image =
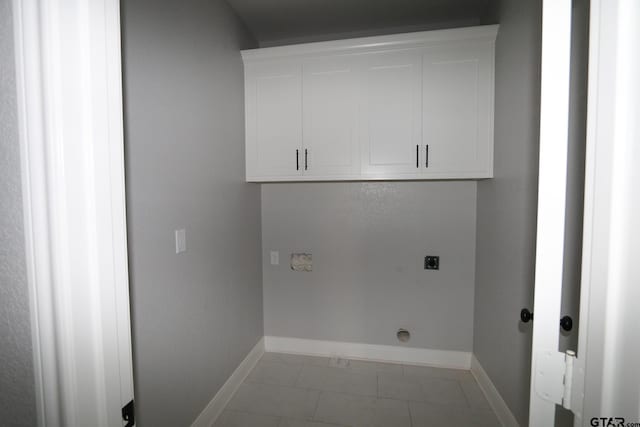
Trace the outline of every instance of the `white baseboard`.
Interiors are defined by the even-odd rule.
[[[418,348],[396,346],[376,345],[357,343],[328,341],[269,336],[265,336],[265,351],[308,355],[325,356],[331,357],[336,356],[347,358],[368,360],[392,363],[399,363],[468,370],[471,366],[471,352],[437,350]]]
[[[263,336],[236,369],[193,423],[191,427],[211,427],[216,420],[220,415],[234,394],[245,379],[265,352],[265,340]]]
[[[472,355],[471,362],[471,372],[484,394],[497,417],[503,427],[519,427],[519,424],[515,417],[500,394],[488,375],[474,355]]]

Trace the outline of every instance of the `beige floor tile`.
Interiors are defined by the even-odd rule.
[[[468,381],[461,381],[460,384],[471,408],[478,409],[491,409],[489,404],[484,395],[482,391],[475,380]]]
[[[469,406],[461,386],[459,382],[454,380],[435,378],[421,378],[420,380],[422,387],[423,401],[446,405],[452,405],[465,407]]]
[[[218,419],[214,425],[214,427],[279,427],[280,417],[257,414],[227,410],[225,410]]]
[[[260,360],[258,363],[249,375],[246,380],[247,383],[258,383],[280,385],[293,386],[301,370],[303,365],[275,362]]]
[[[402,400],[430,402],[447,405],[464,406],[468,406],[464,393],[459,382],[455,380],[437,378],[422,376],[412,376],[393,374],[378,374],[378,396],[382,398],[386,398]]]
[[[263,427],[352,427],[377,426],[392,427],[415,426],[465,425],[484,427],[498,426],[498,422],[483,394],[469,371],[352,360],[332,366],[329,358],[273,353],[266,353],[240,387],[215,425],[217,427]]]
[[[344,368],[336,368],[309,366],[304,366],[295,383],[296,387],[313,389],[318,390],[340,392],[352,394],[377,397],[377,378],[375,372],[368,373],[354,372]]]
[[[330,358],[317,356],[299,355],[291,354],[279,353],[265,352],[261,359],[263,361],[287,363],[300,365],[323,366],[328,366]]]
[[[422,385],[419,378],[407,376],[399,374],[388,374],[384,373],[378,375],[378,396],[382,398],[387,398],[401,400],[405,400],[424,401],[424,395],[422,391]]]
[[[390,373],[403,374],[403,365],[399,364],[394,364],[377,362],[356,360],[349,360],[348,366],[345,368],[353,372],[368,373]]]
[[[330,392],[323,392],[320,397],[317,410],[314,419],[320,421],[355,427],[411,427],[411,422],[407,402],[402,401]]]
[[[238,411],[277,416],[306,419],[313,416],[320,392],[313,390],[307,390],[290,387],[252,383],[244,383],[240,387],[228,405],[228,409]]]
[[[278,427],[345,427],[347,426],[342,426],[338,424],[331,424],[315,421],[297,419],[287,418],[282,418]]]
[[[425,376],[434,378],[462,380],[475,380],[469,370],[438,368],[425,366],[403,365],[404,374],[408,376]]]
[[[492,412],[487,410],[473,410],[469,408],[462,408],[444,405],[440,405],[423,402],[409,402],[412,424],[413,427],[453,426],[493,427],[499,427],[500,423]]]

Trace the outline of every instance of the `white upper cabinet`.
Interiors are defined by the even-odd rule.
[[[322,179],[327,176],[342,177],[346,179],[357,179],[360,171],[359,158],[359,147],[357,138],[358,80],[355,61],[348,57],[327,57],[305,61],[303,65],[303,95],[302,100],[304,168],[304,176]]]
[[[363,62],[360,115],[362,160],[362,172],[364,179],[375,178],[396,177],[409,174],[415,174],[420,171],[421,117],[421,52],[411,50],[407,52],[396,52],[380,54],[368,54],[359,59]]]
[[[247,75],[245,89],[246,139],[246,157],[247,177],[249,181],[275,178],[280,179],[289,179],[297,177],[302,174],[303,166],[302,139],[302,85],[300,64],[283,61],[272,63],[247,64],[245,70]]]
[[[426,174],[433,177],[483,178],[492,176],[493,140],[493,85],[489,84],[493,76],[493,44],[467,43],[458,45],[431,48],[425,51],[423,58],[422,87],[422,144],[424,148]]]
[[[494,44],[498,26],[483,26],[267,48],[242,51],[245,69],[247,181],[254,181],[458,179],[488,178],[492,176],[493,142]]]

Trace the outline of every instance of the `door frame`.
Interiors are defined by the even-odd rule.
[[[530,394],[529,423],[531,427],[544,427],[554,425],[556,405],[553,401],[562,398],[562,372],[557,372],[556,367],[565,367],[562,363],[563,355],[558,352],[563,274],[568,144],[570,79],[571,27],[572,12],[570,0],[544,0],[542,7],[542,36],[539,169],[534,306]]]
[[[635,0],[591,0],[590,19],[584,216],[578,351],[571,369],[560,360],[546,366],[563,368],[556,371],[546,371],[547,380],[540,380],[536,366],[546,350],[550,358],[558,359],[565,356],[558,351],[558,327],[561,275],[557,269],[563,259],[560,243],[564,236],[559,220],[564,221],[564,199],[558,199],[555,207],[549,205],[553,191],[548,178],[553,175],[557,181],[556,196],[563,195],[566,170],[560,163],[566,164],[565,135],[565,95],[568,91],[568,75],[563,67],[552,74],[553,64],[568,67],[568,57],[546,58],[545,54],[566,52],[570,26],[570,1],[545,0],[543,8],[543,53],[541,115],[541,145],[539,198],[538,241],[536,265],[535,313],[529,422],[531,426],[548,426],[554,423],[555,403],[536,393],[537,384],[553,383],[549,389],[560,390],[562,402],[574,412],[574,426],[619,424],[621,416],[629,423],[640,420],[640,384],[637,363],[640,358],[640,344],[637,339],[640,329],[637,319],[637,302],[640,297],[638,266],[633,257],[640,249],[640,195],[636,189],[640,176],[636,166],[640,159],[638,116],[640,112],[640,53],[635,42],[640,38],[640,4]],[[560,38],[545,44],[545,28],[560,23],[565,29]],[[563,85],[554,92],[548,92],[552,78]],[[564,9],[545,22],[548,13],[555,7]],[[554,120],[553,132],[542,132]],[[553,249],[539,243],[556,242]],[[549,232],[555,222],[556,236]],[[545,102],[555,97],[556,105]],[[550,152],[559,157],[550,161]],[[558,117],[547,117],[554,110]]]
[[[638,143],[640,135],[637,119],[640,109],[640,85],[637,76],[640,71],[640,52],[636,44],[640,36],[640,4],[635,0],[591,0],[589,54],[589,71],[583,248],[577,373],[574,377],[575,426],[590,425],[592,417],[626,417],[627,422],[640,422],[640,385],[637,362],[640,358],[640,344],[637,339],[640,329],[635,315],[640,294],[638,287],[638,267],[634,271],[633,248],[639,249],[637,241],[640,236],[640,198],[637,192],[639,174],[634,171],[640,158]]]
[[[129,304],[125,201],[120,26],[119,0],[13,0],[16,73],[27,275],[29,291],[38,426],[122,426],[121,408],[133,398],[133,377]]]

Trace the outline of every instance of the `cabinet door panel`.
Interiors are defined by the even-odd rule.
[[[375,54],[367,58],[363,78],[361,114],[362,156],[362,172],[367,175],[382,177],[386,175],[409,174],[419,173],[419,152],[415,149],[421,142],[420,134],[421,130],[421,70],[420,55],[413,51],[400,53],[386,54]]]
[[[247,142],[247,177],[283,177],[300,175],[303,168],[297,168],[296,157],[296,149],[299,153],[299,164],[302,165],[302,91],[301,68],[299,64],[264,64],[254,65],[247,70]]]
[[[423,150],[428,145],[429,153],[428,166],[425,173],[455,175],[490,173],[492,153],[492,99],[491,95],[493,86],[492,82],[491,51],[489,45],[467,46],[428,49],[424,55],[423,62]]]
[[[303,67],[303,147],[308,157],[304,174],[320,178],[330,176],[357,176],[360,167],[358,155],[357,126],[357,80],[353,61],[347,58],[324,58],[307,61]]]

